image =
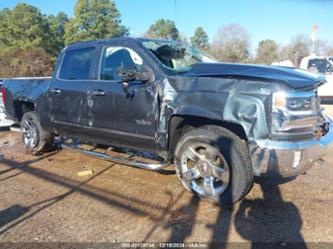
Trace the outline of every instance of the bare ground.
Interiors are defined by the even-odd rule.
[[[308,173],[290,181],[276,183],[270,179],[258,181],[247,198],[231,208],[222,208],[210,202],[197,199],[184,190],[171,169],[170,174],[151,172],[99,160],[68,151],[58,151],[37,157],[26,154],[20,139],[20,134],[2,130],[0,134],[0,242],[30,242],[34,241],[53,242],[73,242],[156,241],[216,242],[220,241],[253,242],[333,242],[333,152],[315,165]],[[92,169],[95,173],[89,176],[80,177],[76,174],[83,169]],[[328,113],[333,116],[333,106],[328,106]]]

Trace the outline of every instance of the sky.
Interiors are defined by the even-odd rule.
[[[120,11],[123,24],[130,28],[131,36],[142,36],[152,23],[161,18],[169,19],[175,21],[179,30],[188,37],[192,36],[196,27],[201,26],[206,30],[211,40],[213,40],[217,33],[219,28],[230,23],[238,23],[247,29],[250,35],[253,48],[257,46],[258,42],[264,39],[272,39],[281,44],[287,44],[294,35],[301,33],[310,35],[313,24],[319,25],[318,38],[333,41],[333,0],[115,0],[117,6]],[[73,10],[76,0],[0,0],[0,9],[7,8],[13,8],[17,3],[22,2],[28,3],[37,7],[45,14],[55,14],[62,10],[70,16],[73,16]]]

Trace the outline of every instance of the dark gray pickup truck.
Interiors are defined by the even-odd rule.
[[[326,154],[333,141],[333,126],[329,118],[323,115],[316,89],[325,82],[324,78],[297,69],[251,65],[218,63],[201,51],[177,42],[136,38],[118,38],[106,40],[77,43],[65,48],[60,55],[52,78],[7,79],[2,90],[6,112],[10,117],[21,124],[24,145],[34,153],[40,153],[54,146],[54,137],[70,139],[91,145],[146,152],[142,155],[153,155],[161,162],[149,163],[136,160],[116,158],[105,152],[85,150],[89,154],[150,170],[160,170],[169,165],[174,164],[179,178],[185,188],[200,196],[209,198],[222,203],[233,203],[244,197],[251,189],[254,176],[264,176],[289,177],[301,174]]]

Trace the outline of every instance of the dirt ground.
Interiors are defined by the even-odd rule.
[[[283,245],[289,242],[333,242],[333,152],[315,165],[308,173],[290,181],[275,183],[268,179],[257,182],[247,198],[231,208],[221,208],[207,201],[199,200],[183,189],[173,172],[164,174],[137,169],[100,160],[65,150],[47,154],[37,157],[26,154],[20,139],[20,134],[8,131],[0,131],[0,242],[76,242],[153,241],[158,242],[165,241],[208,242],[226,241],[241,242],[278,242]],[[80,177],[76,174],[83,169],[92,169],[95,174]],[[333,119],[333,105],[326,107]]]

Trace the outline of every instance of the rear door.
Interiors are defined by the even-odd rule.
[[[53,79],[50,84],[48,92],[48,96],[50,107],[50,119],[58,133],[62,135],[70,135],[79,138],[87,139],[86,127],[91,125],[92,115],[91,108],[92,100],[87,93],[90,85],[93,81],[93,74],[96,57],[96,47],[85,47],[83,48],[68,49],[63,55],[61,63],[57,75]]]

